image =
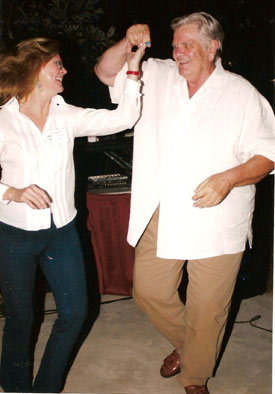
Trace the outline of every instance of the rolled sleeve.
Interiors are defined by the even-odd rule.
[[[241,161],[244,162],[256,155],[260,155],[265,157],[274,162],[275,160],[275,120],[273,111],[267,100],[254,89],[249,99],[245,114],[243,126],[243,131],[240,142],[239,151]]]
[[[124,86],[126,82],[126,81],[130,81],[132,80],[127,79],[126,73],[127,69],[127,63],[125,63],[123,67],[117,75],[115,81],[115,83],[113,87],[109,86],[109,91],[112,103],[117,104],[118,104],[122,95],[124,90]],[[135,82],[135,81],[131,81],[133,82]]]

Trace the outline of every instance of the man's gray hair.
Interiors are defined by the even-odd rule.
[[[219,22],[213,17],[209,14],[204,12],[200,12],[196,13],[193,13],[189,15],[186,15],[173,19],[171,23],[171,27],[173,31],[184,25],[187,25],[195,22],[198,26],[199,32],[203,41],[207,42],[210,40],[217,40],[219,44],[219,48],[217,50],[216,54],[216,58],[221,56],[222,48],[222,44],[224,37],[224,33],[222,28]]]

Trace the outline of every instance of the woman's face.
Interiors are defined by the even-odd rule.
[[[40,88],[44,91],[54,96],[55,95],[63,91],[63,83],[62,85],[63,78],[67,71],[64,67],[61,59],[59,55],[56,55],[50,60],[41,68],[38,79]]]

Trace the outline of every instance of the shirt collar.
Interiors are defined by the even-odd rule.
[[[13,97],[3,105],[0,108],[2,108],[7,107],[11,105],[12,106],[19,107],[19,103],[16,97]]]
[[[64,98],[60,95],[55,95],[57,96],[54,96],[51,102],[51,105],[57,105],[64,104],[65,102]]]
[[[221,58],[217,58],[215,65],[215,68],[211,74],[199,89],[196,93],[196,95],[199,94],[204,93],[207,91],[211,92],[211,94],[220,92],[223,87],[224,81],[224,75],[225,71],[222,65],[222,63]],[[179,89],[182,84],[185,86],[185,91],[187,92],[188,88],[187,87],[187,82],[178,72],[178,68],[176,68],[176,80],[175,89]],[[188,92],[187,95],[186,97],[188,97]]]
[[[215,66],[215,68],[211,74],[204,83],[201,87],[200,89],[205,90],[210,88],[211,89],[218,90],[222,87],[223,79],[223,75],[224,71],[221,60],[219,57],[216,61]]]

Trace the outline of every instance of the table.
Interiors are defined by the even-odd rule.
[[[132,285],[134,258],[134,248],[129,245],[126,240],[128,226],[130,207],[130,193],[98,194],[87,192],[87,201],[88,215],[87,226],[91,233],[91,242],[93,247],[98,274],[100,294],[108,294],[132,296]]]

